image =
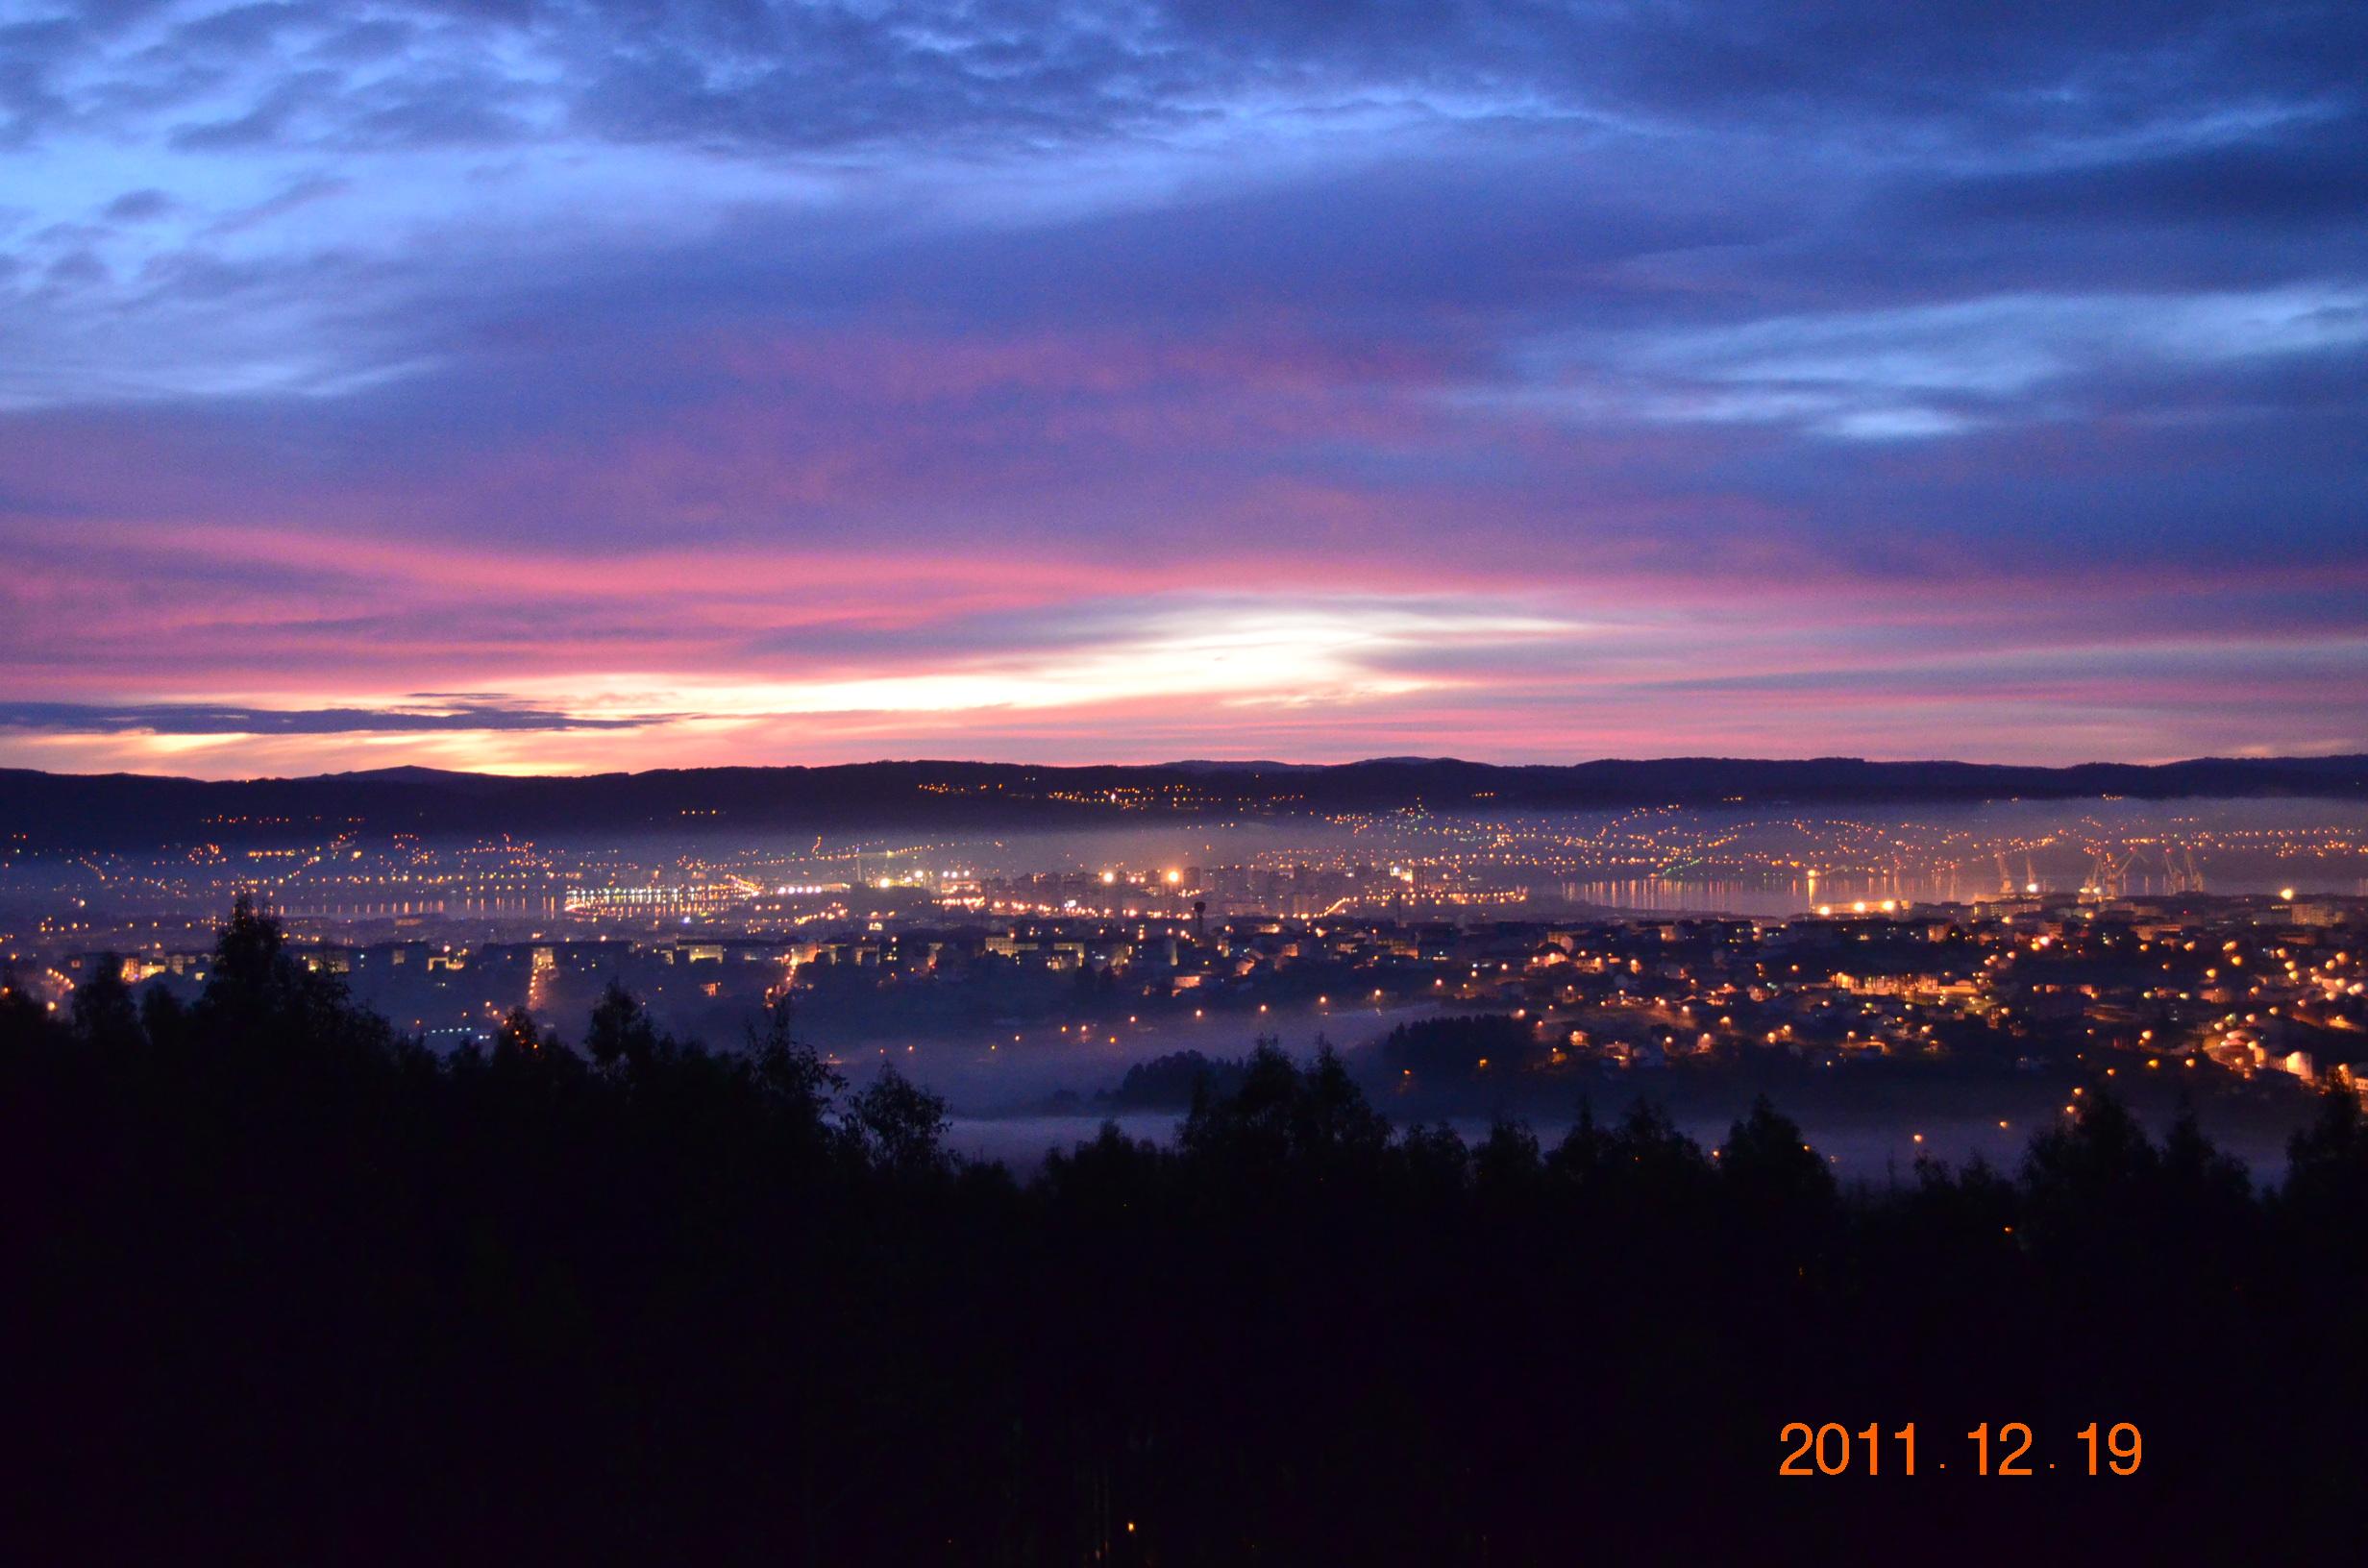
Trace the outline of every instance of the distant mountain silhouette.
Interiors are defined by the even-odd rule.
[[[508,780],[505,775],[473,773],[465,772],[410,766],[399,766],[382,769],[350,772],[315,776],[304,782],[355,782],[374,784],[418,784],[480,794],[500,792]]]
[[[1170,816],[1272,816],[1348,812],[1595,809],[1648,805],[1896,805],[2014,798],[2368,797],[2368,755],[2309,758],[2207,758],[2152,766],[2097,763],[2062,768],[1830,758],[1787,761],[1715,758],[1610,759],[1571,765],[1499,766],[1450,759],[1393,758],[1327,766],[1267,763],[1065,767],[903,760],[815,768],[717,768],[557,777],[514,777],[403,768],[311,777],[218,782],[134,774],[72,775],[0,770],[0,822],[46,846],[101,847],[238,839],[304,824],[383,832],[557,834],[718,827],[843,831],[919,826],[1073,826],[1143,822]]]

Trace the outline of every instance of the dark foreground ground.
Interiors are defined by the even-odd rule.
[[[1232,1091],[1195,1106],[1172,1150],[1109,1137],[1054,1159],[1026,1181],[944,1153],[941,1106],[897,1081],[849,1096],[777,1017],[729,1053],[669,1042],[619,997],[578,1050],[516,1021],[493,1052],[442,1061],[402,1044],[281,954],[269,922],[240,919],[226,935],[211,992],[185,1011],[87,985],[70,1021],[0,1001],[0,1394],[14,1455],[0,1470],[0,1551],[10,1561],[745,1558],[791,1562],[1427,1563],[1815,1559],[2252,1560],[2356,1544],[2368,1363],[2368,1138],[2351,1106],[2331,1100],[2270,1196],[2183,1123],[2151,1139],[2101,1087],[2009,1171],[1923,1169],[1886,1192],[1846,1196],[1780,1114],[1760,1108],[1708,1151],[1646,1108],[1540,1143],[1513,1123],[1476,1139],[1388,1124],[1331,1058],[1305,1068],[1265,1054]],[[2099,1474],[2076,1434],[2097,1423]]]

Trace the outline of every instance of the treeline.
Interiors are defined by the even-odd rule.
[[[1397,1023],[1378,1042],[1374,1055],[1378,1068],[1386,1074],[1412,1076],[1427,1086],[1435,1081],[1462,1082],[1493,1066],[1501,1076],[1533,1068],[1547,1061],[1552,1051],[1526,1022],[1507,1014],[1430,1017]]]
[[[853,1092],[775,1009],[728,1050],[668,1040],[629,996],[611,992],[578,1043],[513,1013],[490,1048],[437,1057],[356,1007],[242,907],[194,1006],[96,977],[58,1017],[11,989],[0,999],[0,1238],[10,1262],[0,1408],[15,1433],[0,1522],[12,1561],[240,1555],[311,1560],[723,1555],[796,1562],[1556,1562],[1703,1550],[1768,1555],[1833,1521],[1946,1551],[2010,1526],[2107,1525],[2123,1547],[2294,1529],[2350,1505],[2368,1378],[2368,1137],[2352,1103],[2331,1098],[2275,1191],[2259,1191],[2186,1120],[2155,1141],[2108,1095],[2036,1139],[2019,1171],[1921,1165],[1894,1188],[1844,1193],[1795,1127],[1764,1102],[1707,1151],[1644,1104],[1546,1144],[1512,1121],[1472,1144],[1443,1127],[1392,1127],[1329,1052],[1305,1067],[1269,1047],[1195,1094],[1172,1147],[1104,1132],[1027,1178],[948,1155],[942,1104],[892,1073]],[[1919,1427],[1919,1477],[1776,1479],[1786,1421]],[[2028,1422],[2059,1472],[1977,1480],[1962,1433],[1977,1423]],[[2148,1457],[2135,1477],[2079,1475],[2072,1433],[2089,1422],[2136,1424]]]
[[[1195,1049],[1185,1049],[1130,1065],[1116,1089],[1096,1092],[1095,1100],[1116,1110],[1182,1110],[1202,1095],[1227,1096],[1237,1092],[1250,1071],[1252,1058],[1212,1057]],[[1261,1046],[1267,1045],[1269,1037],[1261,1037]]]

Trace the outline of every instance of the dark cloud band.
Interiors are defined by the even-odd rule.
[[[177,704],[111,705],[41,702],[0,702],[0,728],[67,734],[249,735],[329,735],[348,733],[423,733],[448,731],[549,731],[634,729],[678,716],[658,715],[613,718],[584,718],[555,711],[490,706],[469,706],[441,711],[345,708],[287,710]]]

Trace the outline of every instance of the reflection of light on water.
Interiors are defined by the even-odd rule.
[[[1808,875],[1762,880],[1645,878],[1566,881],[1558,886],[1560,896],[1567,903],[1636,912],[1726,914],[1756,917],[1783,917],[1803,913],[1818,903],[1880,902],[1888,898],[1896,903],[1961,902],[1982,894],[1982,890],[1966,890],[1959,874],[1934,877],[1893,875],[1862,877]]]
[[[1816,875],[1751,880],[1647,877],[1563,881],[1554,890],[1565,903],[1623,912],[1781,918],[1805,914],[1821,905],[1878,904],[1889,899],[1900,905],[1980,902],[2002,895],[1994,884],[1954,870],[1936,875]],[[2297,877],[2290,871],[2272,869],[2250,874],[2215,873],[2208,886],[2213,894],[2295,896],[2340,894],[2368,898],[2368,877]],[[2170,897],[2192,891],[2165,877],[2132,874],[2115,887],[2117,896]],[[2011,895],[2069,896],[2087,890],[2070,870],[2011,890]]]

